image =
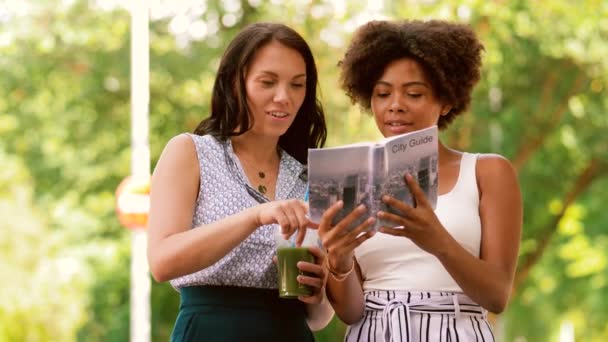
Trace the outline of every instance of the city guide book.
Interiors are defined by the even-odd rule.
[[[376,217],[377,211],[399,212],[380,201],[383,195],[390,195],[413,206],[413,197],[404,179],[405,173],[410,173],[418,183],[434,209],[437,203],[438,181],[438,130],[436,126],[387,138],[377,142],[352,144],[330,148],[309,149],[308,160],[309,206],[311,220],[318,223],[324,211],[339,200],[344,202],[343,208],[334,218],[334,225],[360,204],[364,204],[369,211],[350,227],[355,227],[371,216]],[[396,224],[377,220],[373,229],[377,230],[382,226],[392,227]]]

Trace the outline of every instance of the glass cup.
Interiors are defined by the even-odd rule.
[[[279,297],[284,298],[296,298],[299,296],[307,296],[312,295],[313,291],[310,287],[302,284],[297,281],[298,275],[309,275],[302,271],[297,267],[297,262],[302,261],[314,263],[314,256],[309,252],[308,247],[318,245],[318,233],[314,230],[308,229],[304,240],[301,246],[297,247],[295,245],[296,232],[288,241],[284,239],[279,228],[275,234],[275,239],[277,243],[277,255],[278,283]]]

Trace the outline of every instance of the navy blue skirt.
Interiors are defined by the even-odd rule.
[[[295,299],[279,299],[277,290],[234,287],[197,286],[180,288],[180,308],[170,341],[282,341],[307,342],[314,341],[314,337],[305,320],[305,304]]]

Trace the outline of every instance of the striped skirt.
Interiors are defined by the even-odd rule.
[[[487,311],[462,293],[442,292],[412,292],[390,291],[366,291],[365,296],[365,309],[363,318],[355,324],[348,327],[345,338],[347,342],[363,341],[402,342],[466,342],[470,341],[489,342],[495,341],[491,326],[487,320]]]

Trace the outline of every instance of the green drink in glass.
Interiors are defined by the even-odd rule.
[[[300,261],[314,263],[314,258],[309,252],[307,247],[279,247],[277,250],[278,284],[279,296],[282,298],[296,298],[299,296],[308,296],[312,294],[311,288],[298,282],[296,277],[299,275],[306,275],[306,273],[297,268],[297,263]]]

